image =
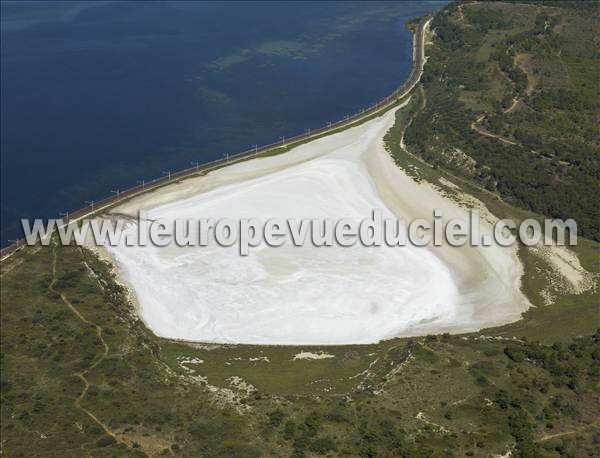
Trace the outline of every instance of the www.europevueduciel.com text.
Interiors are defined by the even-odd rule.
[[[468,220],[457,218],[444,221],[442,210],[434,210],[432,219],[417,218],[407,222],[403,219],[383,218],[381,210],[375,209],[369,217],[361,220],[351,218],[331,219],[294,219],[274,218],[264,221],[254,218],[235,219],[231,218],[216,219],[210,218],[188,219],[148,219],[146,211],[140,211],[137,220],[98,218],[65,222],[59,219],[50,219],[45,225],[42,219],[35,219],[32,225],[30,220],[21,220],[26,243],[48,245],[55,231],[62,245],[84,245],[90,241],[98,246],[118,246],[123,242],[128,246],[145,246],[149,244],[159,247],[171,245],[204,247],[214,243],[225,248],[238,244],[240,256],[248,255],[251,248],[264,243],[275,248],[290,243],[296,246],[310,244],[316,247],[324,247],[336,245],[347,247],[359,243],[365,246],[404,246],[410,243],[416,247],[447,244],[454,246],[469,244],[473,246],[490,246],[495,243],[501,246],[510,246],[519,241],[529,247],[538,243],[564,245],[567,231],[570,245],[577,245],[577,226],[575,220],[546,219],[543,226],[537,219],[525,219],[518,225],[511,219],[499,219],[493,226],[492,234],[480,234],[480,214],[474,210],[470,211]],[[137,231],[126,230],[131,228],[131,224],[137,225]]]

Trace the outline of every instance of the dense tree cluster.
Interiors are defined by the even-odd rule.
[[[466,4],[460,10],[454,4],[438,15],[431,24],[436,36],[422,80],[427,100],[425,108],[418,113],[405,134],[405,142],[411,151],[432,163],[473,179],[520,207],[555,218],[574,218],[577,222],[580,235],[600,241],[600,206],[596,203],[600,190],[600,138],[597,125],[600,106],[600,54],[593,44],[599,20],[588,8],[544,9],[527,19],[496,5]],[[471,129],[471,124],[483,114],[482,128],[509,140],[514,144],[483,136]],[[529,61],[529,76],[517,62],[517,55]],[[505,113],[515,99],[519,100],[518,109]],[[465,103],[465,94],[480,105]],[[482,59],[487,45],[489,58]]]

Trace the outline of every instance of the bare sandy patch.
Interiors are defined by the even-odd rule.
[[[293,360],[319,360],[332,358],[336,357],[334,355],[321,351],[319,352],[302,352],[295,355],[294,354]]]
[[[440,247],[415,248],[397,247],[389,251],[349,250],[336,251],[262,250],[248,260],[222,251],[211,253],[197,247],[137,248],[113,247],[109,249],[125,282],[131,286],[139,302],[139,314],[149,327],[163,337],[202,342],[274,344],[339,344],[375,342],[387,338],[441,332],[465,332],[515,321],[530,304],[520,291],[520,280],[523,270],[514,247],[453,247],[446,244]],[[432,219],[434,208],[442,209],[446,220],[456,217],[468,221],[467,208],[444,194],[439,187],[426,183],[417,183],[396,166],[384,147],[383,136],[395,121],[395,109],[384,115],[351,129],[301,145],[282,155],[246,161],[165,187],[131,200],[113,210],[114,214],[133,216],[142,208],[159,217],[184,217],[195,214],[199,217],[285,217],[291,211],[300,215],[335,216],[344,211],[354,215],[379,205],[392,215],[410,221],[416,218]],[[481,233],[492,235],[491,221],[483,221]],[[484,205],[475,200],[471,203],[488,219]]]

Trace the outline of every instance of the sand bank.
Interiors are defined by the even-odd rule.
[[[131,286],[138,300],[140,317],[159,336],[204,342],[268,344],[338,344],[369,343],[397,336],[409,336],[429,333],[472,331],[517,320],[529,304],[519,289],[522,270],[515,248],[487,247],[369,247],[295,247],[290,244],[275,248],[263,244],[255,248],[248,257],[240,257],[236,247],[113,247],[109,249],[125,282]],[[297,147],[286,154],[243,162],[145,194],[116,208],[113,212],[136,217],[138,209],[147,209],[149,218],[257,218],[264,221],[270,218],[353,218],[359,220],[369,217],[373,209],[383,210],[384,217],[421,218],[431,219],[435,207],[443,210],[445,219],[455,217],[468,218],[467,211],[426,183],[416,183],[395,165],[383,147],[383,137],[395,120],[393,111],[354,128]],[[491,227],[483,224],[482,233],[491,233]],[[132,224],[129,230],[134,234],[137,228]]]

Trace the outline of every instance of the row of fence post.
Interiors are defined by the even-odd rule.
[[[175,172],[167,171],[162,171],[163,176],[158,177],[149,181],[143,180],[137,180],[136,185],[123,191],[111,190],[112,195],[98,201],[85,201],[87,206],[72,212],[59,213],[64,224],[68,224],[70,220],[79,218],[83,216],[92,214],[97,211],[113,204],[124,198],[128,198],[165,183],[174,178],[181,178],[201,170],[205,170],[229,163],[232,159],[236,160],[254,156],[281,147],[288,147],[296,142],[332,131],[375,113],[395,103],[398,99],[407,89],[419,71],[414,65],[417,59],[416,52],[416,46],[413,46],[413,64],[407,81],[393,92],[368,108],[351,115],[347,115],[342,119],[335,122],[326,122],[324,127],[314,129],[308,128],[302,133],[288,138],[286,143],[286,136],[280,136],[278,141],[260,147],[256,144],[252,145],[251,149],[232,154],[224,153],[224,158],[212,160],[202,164],[198,161],[191,162],[192,168],[186,168]],[[9,240],[12,244],[0,250],[0,260],[26,243],[24,239]]]

